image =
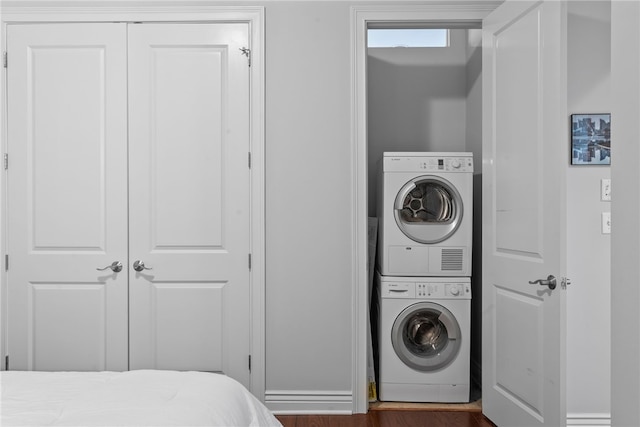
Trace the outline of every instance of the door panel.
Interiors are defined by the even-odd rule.
[[[505,397],[530,411],[538,417],[543,415],[543,407],[539,390],[543,389],[542,377],[533,373],[545,371],[540,353],[545,347],[544,334],[539,321],[543,316],[543,300],[535,296],[516,293],[509,289],[494,287],[494,294],[490,296],[495,308],[495,330],[496,366],[501,368],[496,370],[494,387]],[[513,345],[513,343],[521,344],[523,340],[522,330],[527,330],[526,345]],[[533,347],[538,351],[531,351]]]
[[[104,370],[106,365],[105,352],[108,340],[106,334],[108,329],[107,320],[106,286],[102,284],[92,284],[72,283],[68,284],[48,283],[30,283],[28,302],[29,342],[33,342],[32,357],[34,370],[67,370],[71,369],[83,371]]]
[[[106,242],[104,206],[105,194],[105,168],[95,166],[104,164],[105,144],[104,121],[106,89],[104,69],[105,47],[77,46],[31,46],[28,59],[30,66],[27,72],[32,76],[28,89],[32,94],[27,106],[30,111],[30,121],[35,125],[28,136],[27,148],[30,156],[29,192],[31,205],[28,211],[34,251],[59,250],[104,251]],[[77,176],[85,177],[78,181]]]
[[[149,46],[149,71],[151,76],[148,101],[153,107],[147,124],[152,131],[148,153],[139,154],[152,161],[149,165],[152,177],[146,190],[150,192],[152,247],[154,251],[197,249],[210,250],[223,247],[221,226],[223,202],[222,198],[224,166],[222,156],[223,142],[224,81],[226,48],[215,46],[203,46],[197,43],[192,45],[162,46]],[[139,158],[132,158],[134,166],[138,166]],[[189,218],[189,221],[176,221],[176,218]]]
[[[565,343],[565,292],[560,283],[565,271],[565,172],[568,161],[566,117],[566,65],[563,61],[565,46],[566,12],[562,3],[550,1],[527,2],[507,0],[483,22],[483,133],[483,258],[483,411],[499,426],[556,426],[566,424],[564,385]],[[546,278],[550,275],[556,276],[557,289],[528,282]]]
[[[12,62],[8,70],[8,149],[11,165],[8,171],[8,251],[11,263],[8,273],[8,344],[12,369],[45,370],[127,370],[127,272],[97,271],[117,260],[127,263],[126,43],[126,27],[121,24],[58,24],[53,25],[9,25],[7,30],[8,54]]]
[[[156,368],[161,369],[194,370],[223,370],[223,348],[220,344],[224,340],[223,332],[224,284],[208,283],[195,284],[191,283],[152,283],[151,288],[152,303],[151,301],[152,324],[155,328],[153,350],[156,356]],[[188,307],[188,310],[177,311],[175,307]]]
[[[540,228],[544,203],[541,198],[541,146],[542,130],[536,125],[540,119],[541,87],[540,71],[537,54],[540,48],[540,30],[538,26],[541,10],[536,9],[505,26],[495,36],[495,98],[495,157],[496,235],[496,249],[503,254],[539,258],[541,254]],[[515,109],[511,100],[520,100]]]
[[[131,26],[129,34],[130,182],[130,261],[141,260],[152,270],[130,271],[131,369],[150,368],[193,369],[224,372],[248,385],[249,325],[249,171],[247,161],[249,146],[248,122],[249,106],[249,66],[240,49],[248,46],[248,26],[244,24],[144,24]]]

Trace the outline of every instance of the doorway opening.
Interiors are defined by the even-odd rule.
[[[438,9],[428,5],[418,8],[352,8],[354,50],[353,77],[354,97],[353,107],[354,181],[356,198],[354,202],[354,220],[356,232],[354,271],[354,289],[356,337],[354,351],[354,412],[365,412],[368,405],[367,357],[368,353],[367,329],[370,325],[369,320],[370,308],[368,304],[372,292],[366,260],[371,258],[368,250],[367,229],[368,218],[376,215],[378,162],[384,151],[473,151],[477,159],[477,165],[481,164],[481,42],[480,29],[483,18],[495,8],[491,3],[481,7],[455,10]],[[425,50],[442,48],[371,48],[367,47],[367,31],[376,28],[437,28],[449,30],[449,41],[454,37],[464,41],[464,54],[460,60],[458,76],[465,76],[455,97],[443,95],[428,117],[432,126],[422,119],[429,104],[427,95],[422,92],[422,99],[404,103],[400,111],[390,113],[391,104],[402,101],[401,91],[393,86],[403,79],[393,72],[402,73],[414,79],[405,86],[415,91],[423,90],[429,75],[424,75],[420,84],[420,62],[430,60]],[[442,119],[441,112],[455,106],[461,111],[457,116],[447,115]],[[375,122],[380,116],[394,123],[384,130]],[[477,167],[474,186],[476,194],[480,189],[481,169]],[[433,70],[442,72],[446,63],[442,57],[440,66],[432,64]],[[474,364],[480,365],[480,346],[478,340]],[[475,37],[475,48],[469,48],[471,35]],[[474,141],[467,143],[467,128]],[[478,98],[469,103],[466,98],[470,95]],[[455,138],[449,136],[451,131],[460,132]],[[470,59],[476,67],[465,65]],[[384,82],[384,78],[393,78],[394,82]],[[393,97],[385,100],[385,91]],[[480,209],[476,209],[478,213],[476,218],[480,222]],[[474,194],[474,198],[480,202],[481,196]],[[433,137],[424,137],[433,131]],[[474,381],[480,382],[479,373]],[[478,224],[476,233],[482,230]],[[479,254],[473,254],[480,261]],[[375,49],[382,52],[370,52]],[[416,55],[419,50],[423,55]],[[475,262],[477,268],[481,263]]]
[[[380,177],[382,168],[381,161],[384,152],[470,152],[474,154],[476,167],[474,187],[477,191],[473,208],[475,241],[480,242],[481,220],[481,192],[482,109],[481,86],[482,67],[481,42],[481,29],[452,27],[438,23],[439,28],[392,28],[389,23],[380,31],[375,24],[368,28],[368,34],[392,31],[388,36],[391,43],[384,44],[377,39],[368,44],[366,69],[367,85],[367,117],[368,217],[380,217],[381,199]],[[472,329],[470,334],[472,362],[472,382],[470,402],[476,402],[480,399],[481,301],[480,262],[474,262],[475,269],[472,273]],[[373,356],[376,375],[379,374],[378,348],[387,343],[378,341],[377,309],[371,309]],[[432,41],[425,38],[416,40],[416,32],[426,37],[426,29],[440,37]],[[480,245],[474,245],[472,259],[480,260]],[[373,286],[371,296],[375,300],[377,291]]]

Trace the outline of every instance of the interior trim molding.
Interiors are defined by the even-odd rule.
[[[567,426],[583,426],[587,427],[596,426],[611,426],[611,413],[567,413]]]
[[[225,22],[229,21],[238,22],[249,21],[256,22],[256,18],[261,16],[264,23],[264,7],[246,6],[221,6],[214,3],[201,4],[185,3],[178,1],[159,2],[123,1],[47,1],[49,2],[27,0],[23,1],[0,1],[0,7],[2,11],[2,19],[4,23],[19,22],[55,22],[59,21],[72,22],[92,21],[97,22],[122,21],[126,22],[145,21],[210,21]]]
[[[333,391],[277,390],[267,390],[265,393],[265,404],[270,410],[276,414],[331,414],[335,415],[352,413],[352,400],[353,395],[348,391]]]
[[[244,22],[249,23],[251,50],[250,91],[250,121],[251,181],[251,238],[250,247],[252,260],[251,271],[251,357],[252,362],[250,391],[262,401],[266,385],[265,338],[266,331],[265,284],[265,82],[265,9],[261,6],[218,6],[215,2],[150,1],[112,1],[108,0],[94,1],[37,1],[26,0],[22,1],[0,1],[0,21],[2,28],[0,39],[1,50],[6,51],[6,24],[45,22],[164,22]],[[2,84],[0,88],[1,145],[4,151],[7,146],[6,124],[7,118],[5,93],[6,71],[2,69]],[[6,333],[6,274],[2,268],[0,292],[2,296],[0,342],[0,349],[4,356]],[[6,253],[6,236],[3,231],[6,227],[6,195],[4,176],[0,174],[0,209],[2,229],[0,237],[1,253]],[[0,357],[0,367],[4,368],[4,357]]]

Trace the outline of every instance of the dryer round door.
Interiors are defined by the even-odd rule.
[[[409,238],[419,243],[432,244],[441,242],[453,235],[461,224],[463,213],[463,203],[458,191],[450,182],[443,178],[435,176],[422,176],[413,179],[405,184],[397,194],[394,205],[395,219],[400,230]]]
[[[455,360],[461,345],[461,331],[457,320],[449,310],[439,304],[431,302],[419,302],[404,309],[396,319],[392,328],[391,338],[393,347],[396,354],[406,365],[418,371],[424,372],[435,371],[445,367]]]

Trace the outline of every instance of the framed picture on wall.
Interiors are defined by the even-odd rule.
[[[610,139],[611,119],[610,114],[606,113],[600,114],[571,114],[571,165],[611,165],[611,150]]]

